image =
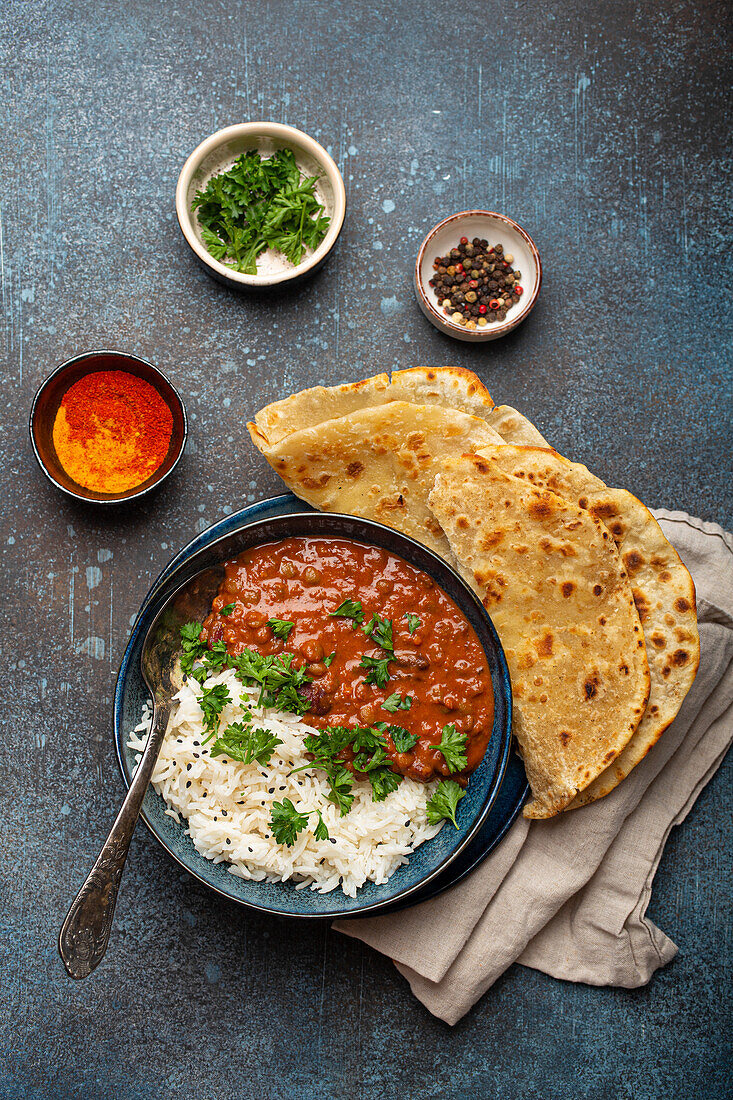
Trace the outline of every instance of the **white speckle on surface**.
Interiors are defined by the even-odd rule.
[[[372,247],[375,250],[381,251],[383,249],[383,245],[381,241],[378,240],[373,242]]]
[[[358,151],[356,147],[353,144],[348,147],[348,152],[349,156],[353,156],[352,157],[356,155]]]
[[[97,559],[100,564],[107,562],[113,558],[113,552],[108,549],[100,549],[97,553]]]
[[[59,813],[64,816],[68,816],[70,813],[70,806],[66,803],[60,808]]]
[[[385,317],[390,317],[402,312],[406,309],[404,302],[398,300],[396,296],[381,298],[380,308]]]
[[[102,579],[102,570],[97,566],[88,566],[85,571],[87,588],[91,590],[97,587],[100,583]]]
[[[390,199],[385,199],[382,203],[382,208],[385,213],[391,213],[395,208],[395,203]]]
[[[105,643],[104,639],[98,636],[89,636],[81,643],[76,648],[77,655],[87,655],[92,657],[97,660],[103,660],[105,652]]]
[[[7,544],[12,546],[13,545],[14,545],[16,540],[13,536],[9,536],[7,540]]]
[[[585,74],[581,74],[576,85],[575,94],[578,95],[585,91],[591,85],[591,81],[589,77]]]

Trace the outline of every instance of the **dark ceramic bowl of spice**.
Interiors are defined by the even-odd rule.
[[[182,399],[165,375],[152,365],[133,355],[107,350],[84,353],[62,364],[47,378],[36,393],[30,413],[30,434],[33,450],[43,472],[56,487],[77,499],[105,505],[131,500],[150,492],[172,473],[183,452],[187,436],[187,418]]]
[[[477,342],[493,340],[510,332],[527,317],[538,297],[542,276],[539,252],[528,233],[512,219],[490,211],[465,211],[446,218],[431,230],[421,245],[415,265],[414,280],[415,293],[422,312],[440,331],[459,340]]]

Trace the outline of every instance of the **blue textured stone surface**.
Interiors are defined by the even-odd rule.
[[[668,844],[655,883],[650,915],[680,946],[679,958],[642,990],[592,989],[514,966],[454,1030],[429,1016],[387,960],[318,924],[260,918],[211,896],[172,863],[143,829],[135,836],[108,958],[86,983],[70,983],[55,952],[58,924],[107,831],[122,791],[109,730],[113,682],[131,618],[160,568],[192,535],[231,510],[281,488],[247,440],[243,422],[259,405],[306,384],[364,376],[383,367],[451,363],[477,370],[496,399],[525,409],[558,448],[654,505],[680,508],[731,525],[730,72],[724,0],[587,4],[577,0],[456,5],[314,2],[8,0],[0,12],[0,141],[3,157],[0,215],[2,394],[0,550],[4,687],[0,832],[0,1097],[4,1100],[310,1100],[400,1098],[701,1098],[730,1096],[726,1062],[730,1024],[730,761],[722,767]],[[178,170],[198,141],[220,126],[257,117],[293,123],[329,147],[345,175],[349,211],[336,254],[313,280],[278,297],[238,297],[202,273],[178,232],[172,202]],[[191,416],[191,443],[180,468],[159,494],[120,511],[95,512],[56,493],[33,464],[26,415],[36,387],[58,361],[100,345],[129,349],[160,365],[180,387]],[[508,338],[476,347],[452,342],[429,326],[412,299],[411,268],[421,238],[440,217],[473,206],[503,211],[527,227],[541,251],[546,279],[534,314]]]

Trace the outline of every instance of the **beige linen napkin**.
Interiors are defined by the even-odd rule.
[[[733,537],[719,527],[680,513],[660,510],[654,513],[691,573],[697,589],[701,658],[697,678],[675,722],[626,780],[607,797],[587,807],[545,822],[518,820],[500,845],[468,879],[443,895],[396,915],[335,923],[337,930],[367,943],[391,957],[418,997],[434,1015],[454,1025],[515,960],[560,978],[599,985],[640,986],[677,954],[675,944],[645,916],[655,873],[671,826],[681,822],[722,760],[733,738]]]

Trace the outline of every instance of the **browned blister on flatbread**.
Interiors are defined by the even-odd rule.
[[[615,541],[631,583],[632,591],[644,633],[651,678],[650,696],[642,722],[622,752],[568,807],[575,808],[608,794],[648,752],[675,717],[695,677],[699,661],[699,644],[694,585],[691,577],[649,510],[627,490],[609,488],[583,465],[572,462],[551,451],[528,447],[503,446],[481,449],[481,454],[492,458],[505,472],[541,489],[548,489],[586,509],[605,524]]]
[[[466,454],[443,460],[428,501],[464,571],[473,582],[495,624],[507,658],[513,688],[514,728],[534,797],[523,810],[526,817],[547,818],[560,812],[618,757],[638,727],[648,700],[650,680],[643,635],[628,577],[615,544],[604,524],[578,505],[505,472],[495,459]]]
[[[368,408],[386,404],[393,401],[406,401],[417,405],[432,404],[460,410],[475,416],[486,417],[493,407],[493,402],[484,385],[474,373],[464,369],[451,367],[437,368],[417,367],[393,372],[391,379],[385,372],[360,381],[327,387],[317,386],[302,391],[267,406],[255,414],[254,422],[262,439],[271,447],[291,433]]]
[[[453,563],[449,545],[426,501],[433,484],[436,459],[499,442],[501,438],[480,418],[458,410],[434,404],[417,405],[401,401],[361,409],[287,435],[272,445],[254,423],[248,425],[254,443],[293,492],[321,510],[344,512],[380,521],[421,541]]]

